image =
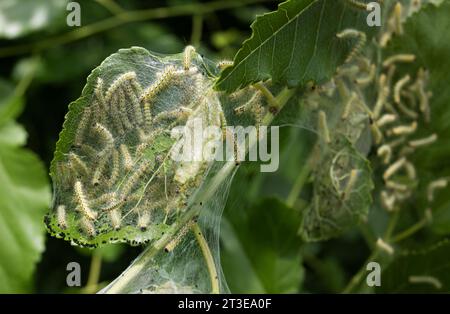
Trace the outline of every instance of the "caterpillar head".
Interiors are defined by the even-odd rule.
[[[174,150],[184,136],[174,136],[173,130],[177,127],[195,128],[193,121],[200,121],[205,125],[222,126],[223,115],[220,103],[211,86],[213,81],[208,75],[201,57],[192,49],[186,49],[185,53],[167,57],[157,57],[142,48],[123,49],[106,59],[89,77],[81,97],[70,105],[51,166],[51,174],[54,188],[53,207],[46,217],[46,224],[51,233],[79,245],[92,247],[111,242],[127,242],[133,244],[147,243],[160,237],[185,209],[188,201],[200,186],[210,165],[209,161],[177,161],[170,157]]]

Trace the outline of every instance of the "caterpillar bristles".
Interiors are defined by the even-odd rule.
[[[345,29],[336,35],[337,37],[341,39],[346,38],[356,38],[357,42],[347,57],[345,61],[345,63],[347,63],[351,61],[356,55],[360,53],[366,43],[367,37],[365,33],[354,29]]]
[[[138,169],[134,172],[132,174],[124,184],[121,189],[121,194],[122,198],[124,198],[128,196],[128,195],[136,184],[141,176],[151,167],[152,164],[153,163],[147,160],[144,160],[140,165]]]
[[[131,101],[135,117],[138,124],[142,124],[144,122],[144,118],[140,102],[139,95],[141,94],[137,94],[135,90],[137,85],[139,84],[135,83],[137,84],[132,84],[131,81],[127,82],[124,86],[126,93]]]
[[[60,205],[57,207],[56,214],[58,226],[62,229],[66,229],[67,228],[66,213],[66,207],[63,205]]]
[[[147,126],[152,124],[152,116],[150,107],[150,103],[149,102],[145,102],[144,105],[144,119]]]
[[[386,68],[395,63],[401,62],[404,63],[410,63],[415,61],[416,56],[412,54],[396,54],[398,55],[394,55],[386,59],[383,63],[383,67],[385,67]]]
[[[233,66],[233,61],[227,60],[222,60],[217,63],[217,67],[221,70],[225,69],[225,68]]]
[[[118,104],[120,115],[121,121],[126,129],[128,130],[133,129],[134,126],[132,125],[128,116],[126,105],[126,98],[123,89],[119,89],[117,93],[118,100]]]
[[[128,148],[125,144],[121,144],[120,146],[120,150],[122,157],[123,165],[125,169],[126,170],[131,170],[133,166],[133,161],[129,152]]]
[[[352,92],[351,95],[346,102],[344,106],[344,108],[343,112],[340,118],[344,120],[347,119],[349,115],[353,104],[355,100],[356,102],[357,96],[356,92]]]
[[[169,111],[162,112],[155,116],[153,120],[154,123],[158,123],[162,120],[172,119],[176,119],[182,121],[183,121],[187,120],[190,115],[192,114],[193,110],[189,108],[183,106],[176,109]]]
[[[88,174],[89,171],[85,163],[81,160],[79,156],[72,152],[70,152],[69,155],[69,163],[71,168],[77,173],[84,176]]]
[[[434,194],[437,189],[441,189],[446,188],[448,184],[448,180],[446,179],[439,179],[429,183],[427,190],[427,197],[429,202],[435,201],[434,200]]]
[[[192,58],[193,53],[195,52],[195,48],[193,46],[189,45],[187,46],[186,46],[184,50],[183,61],[183,66],[185,71],[189,70],[191,64]]]
[[[97,132],[100,136],[102,140],[105,144],[105,148],[111,148],[114,144],[114,138],[112,134],[106,127],[101,124],[97,122],[93,127],[93,130]]]
[[[146,231],[150,222],[151,218],[151,215],[150,210],[144,210],[143,212],[139,214],[137,223],[137,227],[142,231]]]
[[[121,75],[116,79],[113,82],[108,89],[105,94],[105,101],[106,103],[110,103],[114,95],[116,95],[117,91],[126,85],[128,81],[130,81],[134,79],[136,79],[136,73],[131,71],[132,72],[127,72]]]
[[[80,221],[81,227],[88,235],[88,236],[92,238],[96,236],[96,232],[94,224],[88,219],[86,217],[82,217]]]
[[[102,155],[98,162],[97,166],[94,172],[91,182],[92,185],[95,186],[99,185],[100,181],[101,176],[102,178],[103,171],[105,168],[108,161],[109,161],[110,153],[108,153],[103,155]]]
[[[165,252],[172,252],[179,243],[184,237],[191,228],[194,222],[194,220],[190,220],[186,225],[184,225],[175,237],[175,238],[170,241],[164,248]]]
[[[325,142],[329,144],[330,142],[331,144],[331,139],[328,127],[327,121],[327,117],[325,112],[321,110],[318,115],[318,124],[320,132]]]
[[[83,141],[83,139],[84,133],[91,117],[91,108],[89,107],[85,107],[76,132],[74,144],[80,146]]]
[[[116,182],[119,176],[120,166],[119,157],[119,153],[117,150],[113,150],[113,154],[112,167],[111,174],[109,179],[108,184],[109,187],[113,186]]]
[[[119,135],[123,135],[125,132],[125,130],[122,124],[121,115],[119,107],[119,96],[116,92],[113,96],[110,103],[110,116],[113,123],[115,129]]]
[[[106,103],[103,92],[103,81],[99,76],[97,79],[97,83],[94,92],[94,94],[97,100],[101,110],[99,111],[103,112],[107,112]]]
[[[115,209],[114,209],[109,212],[109,216],[111,221],[111,224],[114,229],[115,230],[119,230],[121,225],[121,214],[119,210]]]
[[[401,158],[389,166],[383,175],[383,179],[386,181],[400,169],[404,166],[406,162],[406,158],[402,157],[404,158]]]
[[[396,83],[394,89],[394,99],[395,103],[399,104],[401,100],[401,97],[400,92],[405,85],[410,81],[410,76],[408,75],[406,75]]]
[[[420,139],[412,140],[409,142],[409,146],[415,148],[423,146],[429,145],[435,142],[438,138],[437,134],[434,133],[428,137]]]
[[[86,198],[84,193],[82,184],[80,181],[76,181],[75,186],[74,184],[75,198],[76,200],[80,210],[83,214],[83,215],[92,220],[95,220],[97,217],[97,213],[91,210],[89,206],[89,204]]]
[[[155,82],[145,90],[144,91],[142,96],[141,97],[141,102],[151,102],[155,97],[162,90],[167,87],[174,77],[176,68],[172,65],[168,65],[159,75],[159,76]]]

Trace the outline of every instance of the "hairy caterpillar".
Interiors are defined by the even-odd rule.
[[[109,186],[113,186],[116,182],[118,178],[119,174],[119,170],[120,165],[119,158],[119,153],[117,150],[113,150],[112,158],[113,156],[112,163],[112,169],[108,184]]]
[[[405,125],[397,126],[388,131],[388,134],[398,135],[407,134],[411,134],[415,132],[417,128],[417,123],[418,122],[414,121],[409,125]]]
[[[145,231],[147,228],[150,222],[151,218],[151,214],[150,210],[144,210],[140,215],[139,213],[137,224],[138,228],[142,231]]]
[[[228,67],[229,67],[233,66],[234,62],[229,60],[222,60],[217,63],[217,67],[222,70]]]
[[[376,73],[376,67],[373,63],[370,67],[368,75],[364,77],[357,78],[355,81],[359,86],[364,87],[368,85],[374,80]]]
[[[97,213],[91,210],[89,206],[89,204],[86,198],[84,193],[82,184],[80,181],[76,181],[74,188],[76,200],[78,204],[80,211],[88,218],[94,221],[97,217]]]
[[[89,107],[85,109],[84,113],[83,113],[79,124],[77,130],[75,137],[75,144],[79,146],[82,143],[83,139],[84,133],[91,117],[91,110]]]
[[[385,144],[381,146],[380,146],[377,151],[377,154],[379,157],[383,157],[383,162],[384,164],[388,164],[390,161],[392,154],[392,150],[390,146]]]
[[[170,252],[174,250],[175,248],[188,232],[191,228],[194,223],[194,220],[191,220],[181,228],[181,229],[175,237],[175,238],[170,241],[164,248],[165,252]]]
[[[123,89],[119,89],[117,93],[118,93],[118,104],[121,120],[126,129],[129,130],[133,128],[133,126],[131,123],[130,119],[129,119],[126,107],[126,98]]]
[[[346,185],[345,189],[343,193],[342,198],[344,201],[347,200],[358,178],[359,170],[357,169],[352,169],[350,173],[349,178]]]
[[[373,110],[373,119],[377,119],[381,113],[382,110],[387,98],[389,94],[389,88],[386,84],[386,80],[387,78],[385,74],[381,74],[379,79],[377,100]]]
[[[58,225],[61,229],[65,229],[67,228],[66,213],[66,207],[63,205],[59,205],[57,208],[57,219]]]
[[[106,127],[101,124],[97,122],[94,126],[93,128],[100,136],[102,140],[105,144],[106,148],[109,148],[113,146],[114,144],[114,138],[112,134]]]
[[[155,96],[169,84],[172,80],[174,78],[176,69],[173,65],[168,65],[163,71],[159,73],[159,76],[155,82],[145,90],[144,91],[142,96],[141,97],[141,101],[146,102],[152,101]]]
[[[409,178],[409,179],[413,180],[416,179],[417,175],[416,170],[414,166],[411,162],[407,161],[404,166],[405,166],[406,172]]]
[[[150,107],[150,103],[146,102],[144,104],[144,118],[146,125],[150,125],[152,121],[152,116]]]
[[[110,154],[111,153],[106,153],[101,156],[98,162],[97,166],[95,170],[92,178],[91,183],[93,186],[97,186],[100,182],[100,179],[102,175],[102,173],[106,166],[109,160]]]
[[[391,189],[395,190],[399,192],[406,192],[408,191],[408,187],[407,185],[392,181],[388,180],[387,182],[386,180],[386,187],[387,187]]]
[[[409,283],[418,284],[416,283],[422,284],[424,283],[432,285],[434,287],[439,290],[440,289],[443,287],[442,283],[437,278],[430,276],[409,276],[408,279]]]
[[[81,160],[79,156],[72,152],[70,152],[69,155],[69,164],[71,168],[72,169],[76,172],[81,175],[87,175],[89,171],[85,163]]]
[[[119,210],[115,209],[114,209],[109,212],[109,216],[111,221],[111,223],[114,229],[116,230],[120,229],[121,223],[121,214]]]
[[[183,57],[183,66],[185,71],[189,70],[191,64],[192,56],[195,51],[195,49],[193,46],[189,45],[185,47]]]
[[[145,160],[144,160],[139,167],[129,178],[124,184],[121,189],[121,194],[122,198],[125,198],[131,191],[141,176],[151,167],[152,163],[151,161]]]
[[[106,103],[110,103],[111,102],[114,95],[116,95],[118,90],[124,87],[127,83],[129,81],[136,79],[136,73],[134,72],[126,72],[118,77],[110,86],[106,92],[104,98]]]
[[[345,61],[345,63],[347,63],[351,61],[363,48],[366,42],[367,38],[366,34],[363,32],[357,30],[351,29],[346,29],[337,34],[336,36],[341,39],[344,38],[356,38],[357,42],[347,57]]]
[[[128,170],[132,169],[133,165],[133,161],[129,152],[128,148],[125,144],[121,144],[119,148],[122,156],[123,165],[126,170]]]
[[[398,2],[395,4],[394,11],[394,24],[395,28],[394,29],[396,34],[398,35],[402,35],[403,33],[402,18],[402,14],[403,8],[400,2]]]
[[[386,210],[391,211],[393,210],[395,205],[396,199],[395,195],[391,194],[391,196],[386,190],[382,191],[380,195],[381,197],[381,201],[383,206]]]
[[[92,238],[93,237],[96,235],[96,232],[94,224],[88,219],[86,217],[82,217],[80,221],[81,228]]]

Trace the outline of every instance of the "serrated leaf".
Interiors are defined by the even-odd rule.
[[[435,293],[444,292],[448,293],[450,290],[450,261],[448,257],[448,253],[450,249],[450,242],[446,240],[428,249],[414,252],[406,252],[402,254],[383,271],[381,275],[381,286],[375,290],[382,293],[421,293],[430,292]]]
[[[230,92],[256,82],[271,78],[275,82],[283,85],[296,86],[311,80],[318,82],[323,82],[331,78],[337,66],[343,63],[355,43],[354,41],[338,39],[335,34],[347,28],[359,29],[363,31],[368,30],[365,14],[351,8],[344,1],[328,0],[290,0],[280,4],[278,10],[258,17],[251,27],[253,32],[251,37],[243,43],[242,47],[235,56],[233,66],[225,69],[216,83],[218,89]]]
[[[67,2],[66,0],[6,0],[0,2],[0,38],[12,39],[20,37],[39,30],[43,29],[52,23],[54,19],[68,12],[65,10]]]
[[[28,150],[21,148],[25,140],[24,129],[14,123],[10,122],[0,127],[0,235],[3,244],[0,253],[0,293],[16,293],[29,291],[35,266],[44,248],[45,235],[42,220],[42,216],[49,205],[50,199],[50,188],[44,166],[36,156]]]

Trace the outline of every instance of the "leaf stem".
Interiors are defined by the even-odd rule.
[[[392,242],[399,242],[411,236],[424,227],[429,223],[429,220],[425,217],[410,227],[396,235],[392,237]]]
[[[192,45],[197,48],[200,46],[201,38],[202,38],[203,20],[203,15],[201,14],[196,14],[192,16],[192,24],[191,41],[191,45]]]
[[[111,17],[76,29],[65,33],[25,44],[11,46],[0,49],[0,57],[5,57],[14,55],[27,53],[31,51],[41,51],[48,48],[65,44],[91,36],[108,30],[128,23],[157,19],[198,14],[205,14],[217,11],[239,7],[256,3],[267,2],[272,0],[239,0],[221,1],[222,0],[199,4],[197,3],[180,5],[169,7],[154,8],[145,10],[125,11],[117,14]]]
[[[102,261],[102,254],[94,250],[91,260],[90,270],[88,280],[83,292],[87,294],[91,294],[96,292],[97,289],[100,276]]]
[[[215,263],[208,245],[197,223],[194,223],[191,228],[194,234],[199,245],[206,263],[211,282],[211,293],[216,294],[220,293],[219,286],[218,274],[215,265]]]

